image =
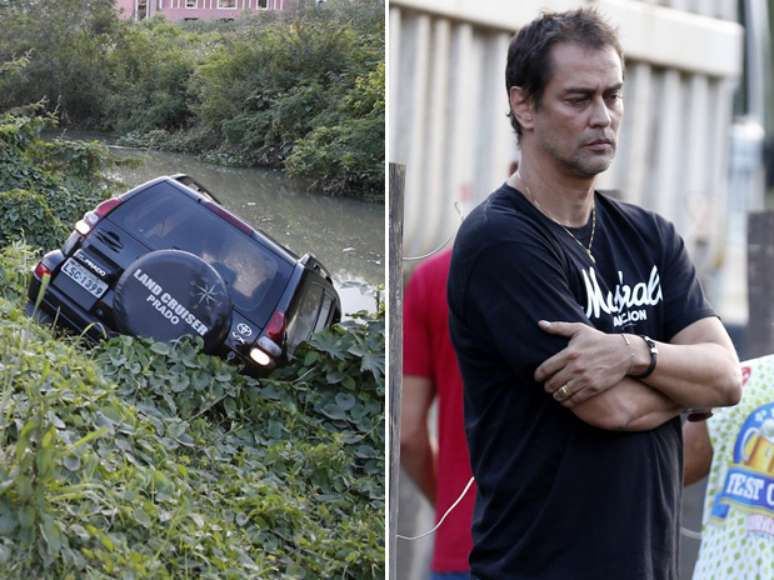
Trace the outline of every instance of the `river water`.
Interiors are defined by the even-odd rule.
[[[384,285],[385,204],[362,202],[345,198],[333,198],[304,191],[302,182],[291,179],[281,172],[252,168],[227,168],[203,162],[189,155],[111,147],[112,152],[122,158],[131,157],[143,161],[139,167],[119,167],[111,173],[122,180],[128,189],[158,176],[182,173],[189,175],[213,193],[225,207],[253,226],[265,232],[298,255],[313,253],[330,272],[340,296],[344,313],[348,314],[361,310],[374,311],[376,307],[375,288]]]

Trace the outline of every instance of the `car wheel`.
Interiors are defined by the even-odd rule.
[[[216,270],[197,256],[188,252],[177,250],[158,250],[145,255],[134,262],[124,271],[115,288],[114,309],[118,330],[125,334],[147,337],[162,341],[169,341],[185,335],[202,336],[206,352],[214,352],[223,342],[230,326],[232,306],[228,291],[223,280]]]

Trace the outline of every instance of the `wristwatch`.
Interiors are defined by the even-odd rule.
[[[642,373],[638,375],[630,375],[634,378],[639,379],[643,379],[649,376],[655,369],[657,362],[658,351],[656,343],[649,337],[645,335],[637,335],[644,340],[649,350],[650,358],[650,363],[647,369]]]
[[[690,409],[686,409],[685,412],[687,416],[687,420],[692,422],[703,421],[713,416],[713,408],[692,408]]]

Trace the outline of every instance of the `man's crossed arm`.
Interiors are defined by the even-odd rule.
[[[688,408],[704,408],[735,405],[741,396],[741,377],[737,355],[729,337],[719,320],[713,317],[696,321],[674,336],[670,343],[657,343],[659,353],[655,370],[644,379],[638,380],[628,376],[640,374],[650,365],[650,355],[646,342],[636,335],[626,335],[628,342],[620,334],[606,334],[582,323],[539,321],[543,331],[570,338],[569,346],[542,363],[535,372],[535,379],[544,383],[546,391],[575,413],[583,421],[604,429],[631,430],[646,430],[655,428]]]

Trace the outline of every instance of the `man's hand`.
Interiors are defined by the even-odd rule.
[[[401,465],[431,504],[435,505],[436,483],[437,450],[428,433],[428,417],[435,394],[435,387],[431,380],[425,377],[404,375],[400,401],[401,405],[400,428],[400,459]]]
[[[687,422],[683,424],[683,434],[684,444],[683,448],[684,458],[684,485],[690,485],[702,479],[709,473],[712,461],[713,453],[713,448],[710,440],[706,421],[699,421],[695,422]]]
[[[544,361],[535,372],[535,379],[539,382],[544,382],[545,390],[566,407],[571,408],[619,383],[625,376],[630,366],[631,351],[621,336],[605,333],[583,323],[558,322],[549,322],[540,320],[539,327],[546,332],[570,338],[568,346],[560,352]]]

